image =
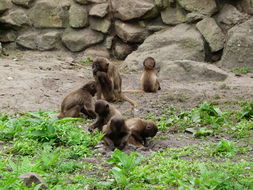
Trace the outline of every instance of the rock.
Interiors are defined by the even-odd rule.
[[[250,69],[251,70],[253,70],[253,37],[252,39],[253,33],[253,19],[251,19],[241,24],[235,26],[228,31],[228,36],[223,53],[222,60],[221,58],[221,63],[223,67],[231,69],[235,67],[246,67]]]
[[[221,10],[216,17],[216,19],[220,26],[225,30],[227,30],[233,27],[234,25],[239,24],[243,22],[248,19],[248,15],[239,11],[233,6],[229,4],[225,4]]]
[[[4,42],[5,43],[10,42],[14,42],[16,40],[17,36],[15,31],[11,30],[0,30],[0,42]]]
[[[252,15],[253,13],[253,0],[240,0],[242,1],[238,1],[238,6],[240,7],[242,11]]]
[[[92,7],[89,12],[89,15],[94,16],[95,16],[103,18],[108,12],[108,3],[104,3],[100,4],[97,4]]]
[[[35,185],[41,184],[40,189],[47,189],[47,186],[38,174],[33,172],[28,172],[30,173],[26,173],[19,176],[19,178],[23,180],[23,181],[27,187],[32,187],[33,183]]]
[[[142,68],[142,63],[145,58],[149,56],[154,57],[157,62],[158,67],[160,62],[170,60],[177,60],[186,59],[196,61],[204,61],[205,56],[204,49],[204,43],[201,35],[194,26],[187,24],[179,24],[179,25],[167,29],[162,31],[157,32],[147,38],[138,48],[138,49],[129,55],[127,57],[124,63],[130,70],[137,70]]]
[[[167,24],[174,25],[185,22],[186,20],[186,14],[184,10],[182,8],[178,7],[174,8],[170,7],[167,7],[166,9],[161,12],[161,17],[164,23]]]
[[[169,1],[171,0],[154,0],[156,6],[160,9],[164,9],[168,7],[169,5]]]
[[[83,5],[88,4],[88,0],[75,0],[76,2]]]
[[[181,7],[188,11],[193,12],[197,12],[206,15],[211,15],[215,13],[218,10],[217,7],[215,0],[177,0],[177,1]]]
[[[3,13],[4,12],[11,7],[11,6],[8,0],[1,0],[0,3],[0,13]]]
[[[209,45],[211,52],[216,52],[222,49],[223,49],[225,41],[225,36],[222,31],[220,27],[216,24],[216,21],[212,18],[208,17],[210,18],[206,18],[196,24],[197,29],[198,29],[205,39]]]
[[[30,18],[35,28],[65,28],[67,25],[67,20],[68,15],[67,10],[62,3],[61,0],[53,0],[55,1],[47,0],[41,0],[43,1],[38,1],[35,5],[31,10],[30,14]]]
[[[3,50],[1,42],[0,43],[0,55],[2,55]]]
[[[110,54],[108,50],[104,47],[100,45],[96,45],[93,47],[87,48],[84,52],[84,56],[87,57],[91,57],[93,58],[98,57],[103,57],[110,58]]]
[[[100,18],[90,17],[90,25],[91,29],[104,33],[108,33],[109,30],[111,25],[111,21],[107,19]]]
[[[98,3],[96,4],[103,3],[107,2],[107,0],[106,0],[88,0],[88,2],[93,3]]]
[[[143,16],[149,11],[153,9],[155,6],[153,2],[153,0],[137,0],[139,1],[133,0],[112,0],[111,2],[114,13],[114,17],[117,18],[118,18],[124,21],[142,17]]]
[[[20,27],[24,25],[28,25],[30,24],[29,19],[24,11],[20,9],[16,9],[18,10],[12,10],[8,12],[8,14],[0,18],[0,23],[4,23],[8,25],[16,27]]]
[[[205,18],[206,16],[200,13],[192,12],[193,13],[188,13],[186,16],[186,22],[190,23],[193,22],[201,20]]]
[[[11,0],[13,4],[14,4],[27,8],[31,7],[31,5],[33,1],[34,0]]]
[[[103,41],[104,37],[103,34],[100,33],[89,29],[85,29],[81,30],[69,30],[64,33],[62,39],[63,43],[67,48],[73,52],[76,52],[81,51],[92,45],[96,44]]]
[[[18,45],[27,49],[36,50],[43,50],[41,51],[47,50],[51,50],[56,48],[57,44],[58,42],[59,44],[60,32],[54,31],[51,32],[47,32],[43,34],[39,34],[38,32],[27,32],[22,35],[18,37],[16,42]]]
[[[171,79],[178,81],[193,81],[197,82],[208,81],[222,81],[226,79],[228,75],[227,74],[227,73],[215,66],[207,63],[198,62],[187,60],[177,60],[173,61],[167,60],[165,60],[161,62],[160,71],[159,75],[168,77]]]
[[[79,5],[73,4],[72,4],[69,11],[69,23],[72,28],[81,28],[85,27],[88,23],[88,13],[86,9]]]
[[[107,36],[103,44],[104,44],[104,45],[107,49],[111,49],[114,37],[115,36]]]
[[[157,17],[157,18],[150,20],[146,20],[144,21],[145,25],[145,27],[146,27],[148,31],[153,32],[155,32],[168,28],[168,26],[164,24],[161,18],[162,17]]]
[[[113,53],[116,58],[122,60],[126,58],[128,54],[129,55],[133,50],[133,49],[130,45],[120,42],[116,42],[114,46],[114,48]]]
[[[145,38],[149,35],[148,31],[144,28],[140,26],[137,24],[130,24],[124,23],[120,21],[116,21],[115,24],[115,30],[117,35],[125,42],[135,42],[133,43],[143,42]]]

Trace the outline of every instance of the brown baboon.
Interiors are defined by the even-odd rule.
[[[123,118],[118,116],[114,116],[107,125],[104,125],[102,131],[105,135],[103,139],[106,144],[107,145],[108,145],[111,150],[114,150],[116,148],[120,149],[121,151],[127,145],[128,139],[130,135],[130,131],[127,127]]]
[[[93,102],[93,98],[91,97],[94,97],[96,93],[96,82],[94,81],[90,81],[82,87],[72,92],[64,98],[64,99],[61,105],[61,111],[59,115],[58,116],[59,120],[60,118],[69,117],[80,117],[80,113],[82,113],[93,119],[96,118],[96,114],[94,110]]]
[[[135,141],[134,143],[130,142],[128,142],[136,145],[136,143],[138,144],[142,144],[143,146],[147,146],[147,143],[146,138],[150,137],[154,137],[156,134],[158,130],[156,124],[151,121],[141,120],[143,119],[137,118],[130,118],[132,119],[128,119],[126,122],[127,127],[130,129],[131,133],[131,139]]]
[[[128,101],[130,103],[135,107],[137,106],[137,103],[129,98],[123,94],[121,89],[122,83],[122,79],[117,68],[113,65],[115,64],[110,63],[108,59],[100,57],[94,59],[92,66],[93,71],[93,75],[97,84],[97,99],[101,99],[102,94],[103,95],[104,99],[111,102],[113,101],[120,100]]]
[[[94,123],[90,126],[89,131],[93,131],[94,129],[98,128],[98,130],[102,131],[102,127],[108,123],[114,115],[115,116],[122,116],[120,112],[113,106],[108,103],[107,101],[103,100],[97,100],[95,104],[95,111],[97,115],[97,117]]]

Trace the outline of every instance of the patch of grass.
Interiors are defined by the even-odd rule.
[[[88,57],[88,58],[84,60],[80,60],[79,63],[81,65],[92,65],[93,61],[92,58]]]
[[[233,68],[232,68],[231,72],[235,73],[236,74],[246,74],[250,72],[250,69],[246,67],[235,67]]]

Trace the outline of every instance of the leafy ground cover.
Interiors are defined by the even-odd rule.
[[[108,159],[94,148],[103,136],[98,132],[91,134],[82,128],[83,123],[90,124],[90,120],[66,118],[58,121],[55,113],[49,112],[28,113],[11,116],[4,114],[0,114],[0,189],[40,189],[39,185],[30,188],[26,187],[18,177],[22,174],[28,172],[36,172],[44,179],[50,189],[60,190],[65,189],[189,189],[228,189],[253,189],[253,102],[239,103],[240,110],[225,110],[208,102],[203,102],[198,107],[188,110],[180,110],[173,106],[164,109],[161,115],[150,114],[146,117],[155,121],[159,125],[160,134],[155,137],[152,142],[166,138],[167,134],[183,134],[190,133],[192,139],[201,139],[202,141],[190,146],[168,147],[148,155],[142,155],[137,151],[129,154],[116,150],[110,154]]]

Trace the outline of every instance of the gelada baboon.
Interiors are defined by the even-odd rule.
[[[155,68],[156,63],[154,58],[150,57],[147,57],[144,61],[143,63],[144,69],[140,79],[141,83],[141,90],[125,90],[122,92],[156,92],[159,90],[161,90],[160,84],[158,80],[158,76],[157,71]]]
[[[103,94],[104,99],[111,102],[113,101],[120,100],[128,101],[130,103],[135,107],[137,107],[137,103],[129,98],[123,94],[121,89],[122,85],[122,79],[117,68],[116,68],[114,64],[110,63],[108,59],[102,57],[99,57],[95,58],[92,65],[93,75],[97,84],[97,99],[101,99]]]
[[[140,144],[144,146],[147,146],[147,142],[146,138],[150,137],[154,137],[158,131],[156,124],[151,121],[147,121],[139,118],[132,118],[127,120],[126,119],[126,124],[129,129],[130,129],[131,133],[131,137],[130,139],[135,141],[136,142],[130,141],[128,142],[135,145],[139,145]]]
[[[113,116],[117,116],[121,117],[122,116],[120,112],[112,105],[110,105],[107,101],[103,100],[97,100],[95,104],[95,111],[97,115],[97,117],[94,123],[90,125],[89,131],[92,131],[97,128],[98,130],[102,131],[102,127],[108,123],[111,119]]]
[[[118,116],[114,116],[107,125],[104,125],[103,128],[102,132],[104,133],[104,137],[103,139],[106,145],[109,146],[110,150],[115,150],[113,149],[117,148],[121,150],[127,145],[128,139],[130,135],[130,131],[127,127],[123,118]]]
[[[93,99],[92,97],[94,97],[96,93],[96,82],[94,81],[90,81],[82,87],[72,92],[64,98],[64,99],[61,105],[61,111],[59,115],[58,116],[59,119],[66,117],[80,117],[80,113],[82,113],[86,115],[90,118],[94,119],[96,118],[96,114],[94,110]]]

